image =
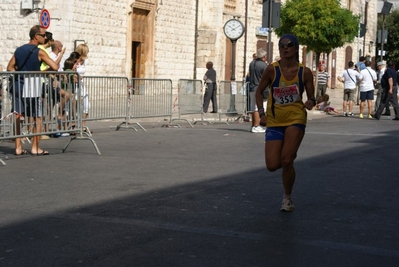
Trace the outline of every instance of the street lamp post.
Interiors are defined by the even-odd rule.
[[[382,22],[381,37],[381,42],[380,57],[380,61],[383,61],[384,47],[384,32],[385,28],[384,30],[385,24],[384,26],[385,22],[385,14],[383,14]]]
[[[363,4],[362,0],[360,0],[360,7],[361,9],[360,16],[363,17],[363,23],[359,23],[361,22],[359,21],[358,31],[357,42],[357,60],[358,62],[361,55],[361,51],[362,51],[362,54],[365,55],[365,46],[367,29],[367,25],[368,7],[368,3],[372,0],[365,0],[365,4],[364,13],[363,10]],[[363,49],[361,50],[360,51],[360,38],[363,38]],[[361,36],[361,30],[363,35],[364,34],[365,35]],[[363,28],[361,27],[362,25],[363,27]]]
[[[366,30],[363,38],[363,55],[365,55],[365,47],[366,39],[367,27],[368,11],[368,5],[371,0],[365,0],[364,18],[364,26]]]
[[[393,4],[389,2],[386,1],[388,0],[383,0],[384,3],[380,13],[381,14],[383,15],[382,23],[381,36],[380,42],[381,40],[380,59],[382,62],[383,60],[384,53],[384,49],[385,33],[384,35],[385,27],[385,15],[389,15]]]

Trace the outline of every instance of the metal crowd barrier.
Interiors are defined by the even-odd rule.
[[[131,92],[130,97],[129,118],[133,118],[136,119],[140,118],[161,117],[169,117],[169,121],[173,120],[172,119],[172,90],[173,92],[172,81],[169,79],[145,79],[133,78],[131,81]],[[140,124],[139,122],[132,122],[138,125],[141,129],[145,130]]]
[[[129,120],[129,114],[131,87],[129,83],[129,79],[126,77],[93,76],[92,76],[84,76],[83,83],[86,89],[89,103],[88,117],[82,120],[85,121],[89,121],[113,119],[121,119],[125,120],[121,124],[117,126],[117,130],[119,129],[120,125],[125,124],[127,125]],[[129,127],[134,129],[134,127]]]
[[[173,92],[172,81],[168,79],[131,79],[129,85],[129,79],[125,77],[89,76],[80,77],[76,72],[0,72],[2,79],[0,84],[1,102],[0,141],[10,139],[21,138],[27,141],[45,135],[75,134],[61,152],[65,152],[70,143],[74,140],[90,140],[98,153],[101,154],[91,135],[84,130],[83,121],[88,121],[112,119],[124,119],[122,123],[116,127],[118,131],[122,124],[137,124],[142,130],[147,131],[137,122],[130,123],[131,119],[158,117],[169,117],[169,123],[176,120],[185,120],[193,127],[189,121],[181,117],[184,115],[201,114],[201,121],[204,121],[202,109],[203,103],[203,84],[201,80],[180,79],[178,93],[178,118],[172,118],[173,112],[173,106],[172,102]],[[218,88],[218,109],[219,123],[229,123],[221,121],[221,115],[247,114],[247,91],[245,82],[220,81]],[[34,115],[34,119],[42,120],[42,127],[36,131],[34,122],[28,119],[30,111],[28,103],[37,98],[42,107],[42,114]],[[18,113],[11,110],[18,104],[23,105],[24,109]],[[83,112],[87,109],[87,99],[90,105],[87,118],[82,117]],[[17,125],[17,118],[22,120]]]
[[[173,118],[172,121],[176,121],[181,120],[185,121],[192,127],[194,127],[189,120],[182,118],[183,115],[187,115],[200,114],[201,116],[201,121],[211,123],[208,121],[204,120],[203,111],[203,92],[204,94],[203,84],[201,80],[186,79],[179,79],[178,86],[178,118]],[[193,122],[194,124],[199,121],[198,120]]]
[[[90,140],[95,148],[98,154],[101,154],[93,139],[88,136],[83,130],[82,123],[82,108],[81,85],[79,75],[75,72],[37,72],[0,72],[0,77],[6,77],[2,80],[1,93],[2,97],[1,102],[1,110],[0,141],[18,138],[29,140],[34,139],[33,145],[39,142],[41,135],[58,135],[75,134],[61,152],[65,152],[70,143],[74,140]],[[13,112],[12,107],[16,110],[17,106],[21,107]],[[39,110],[37,113],[35,106]]]
[[[218,106],[219,122],[222,123],[221,118],[222,115],[235,115],[237,114],[241,116],[246,114],[247,110],[247,96],[245,82],[241,81],[220,81],[218,89]]]

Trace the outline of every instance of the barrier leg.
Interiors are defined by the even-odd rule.
[[[95,142],[92,138],[88,137],[83,137],[82,133],[80,136],[78,136],[72,137],[62,151],[62,153],[64,153],[70,144],[73,140],[87,140],[91,141],[91,142],[96,150],[99,156],[100,154],[101,156],[101,153],[98,148]]]
[[[120,124],[116,126],[116,132],[117,131],[121,128],[129,129],[133,129],[137,132],[138,131],[135,127],[131,126],[127,126],[131,123],[127,122],[124,122],[120,123]],[[115,127],[115,126],[111,126],[114,127]]]

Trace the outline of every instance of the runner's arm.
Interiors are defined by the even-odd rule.
[[[314,90],[313,75],[310,69],[306,67],[304,73],[304,84],[307,96],[307,100],[304,104],[307,109],[310,110],[316,105],[316,100],[314,94]]]

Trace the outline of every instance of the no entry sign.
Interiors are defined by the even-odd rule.
[[[41,12],[39,20],[40,21],[40,25],[46,29],[50,26],[50,14],[48,10],[47,9],[43,9]]]

